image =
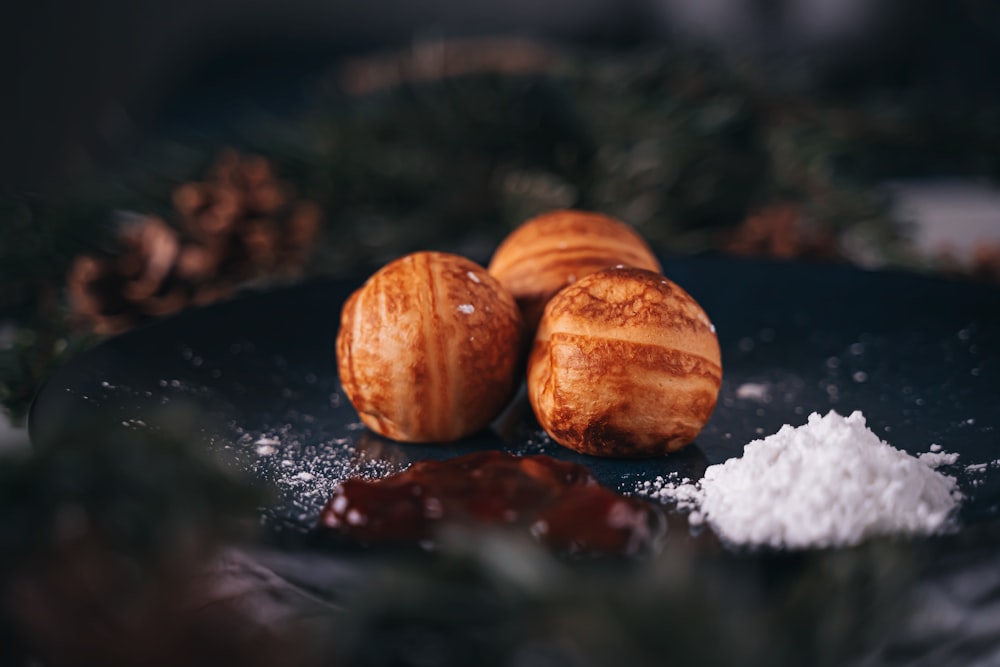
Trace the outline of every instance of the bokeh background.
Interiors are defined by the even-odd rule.
[[[0,396],[17,422],[51,365],[99,337],[190,305],[220,299],[244,287],[320,274],[360,275],[402,252],[429,247],[456,250],[483,262],[504,233],[534,213],[566,205],[601,210],[634,224],[662,255],[725,252],[837,261],[997,281],[1000,252],[997,192],[1000,98],[997,77],[1000,12],[989,2],[781,0],[459,3],[216,2],[134,3],[107,1],[85,6],[49,0],[5,5],[2,42],[5,103],[0,106],[4,237],[0,257],[5,288],[0,304]]]
[[[911,87],[911,102],[955,111],[995,99],[998,17],[992,2],[966,0],[957,3],[847,0],[629,0],[625,2],[450,2],[405,3],[389,0],[364,6],[336,2],[296,1],[134,3],[106,0],[83,7],[60,0],[5,3],[3,29],[5,95],[3,136],[5,145],[2,179],[6,186],[32,190],[63,186],[86,171],[123,155],[163,119],[174,100],[192,87],[213,87],[236,75],[254,80],[280,69],[287,76],[318,68],[344,53],[404,45],[420,39],[477,34],[518,34],[544,40],[623,47],[683,41],[738,56],[765,56],[787,76],[810,77],[823,89],[859,89],[872,86]]]
[[[391,257],[422,248],[453,249],[485,263],[499,239],[529,216],[558,206],[602,210],[635,225],[661,255],[735,254],[933,274],[952,281],[1000,282],[1000,6],[988,0],[528,0],[492,1],[179,0],[159,2],[37,0],[0,6],[0,448],[5,453],[0,484],[0,660],[19,664],[224,664],[235,656],[250,664],[427,664],[661,664],[668,653],[710,664],[839,664],[876,645],[863,664],[944,664],[996,657],[996,578],[981,538],[917,549],[877,543],[849,553],[810,554],[759,563],[675,553],[630,572],[581,573],[525,545],[462,539],[430,569],[425,562],[382,563],[359,579],[357,564],[265,551],[242,531],[259,498],[182,445],[194,414],[178,420],[179,433],[136,450],[99,433],[74,433],[72,455],[29,454],[23,420],[37,388],[53,370],[104,338],[189,307],[328,274],[358,280]],[[981,607],[971,647],[935,653],[931,642],[959,626],[973,607]],[[900,620],[903,589],[928,608],[953,612]],[[667,633],[655,619],[714,619],[709,625],[678,621]],[[891,631],[921,637],[916,645],[890,643]],[[471,623],[475,631],[455,643],[454,627]],[[937,579],[920,578],[929,562],[944,573]],[[552,573],[552,586],[527,572]]]

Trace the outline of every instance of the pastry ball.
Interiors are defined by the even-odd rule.
[[[507,403],[516,387],[522,331],[521,317],[513,297],[480,266],[460,256],[436,252],[418,252],[393,261],[374,274],[343,306],[336,350],[341,384],[364,424],[377,433],[396,440],[410,442],[452,441],[484,429]]]
[[[540,423],[555,441],[578,452],[605,457],[640,457],[662,455],[679,449],[693,441],[708,420],[716,403],[722,376],[720,350],[713,325],[699,304],[684,290],[658,273],[634,268],[621,267],[604,270],[584,278],[552,297],[542,316],[530,354],[527,379],[529,400]]]
[[[621,264],[660,272],[661,267],[653,252],[635,230],[624,223],[603,214],[573,210],[558,210],[530,219],[515,230],[502,242],[491,259],[488,269],[514,296],[520,307],[528,330],[533,332],[548,300],[561,289],[596,271]]]

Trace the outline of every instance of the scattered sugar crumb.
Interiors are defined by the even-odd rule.
[[[926,465],[933,468],[955,464],[960,456],[956,453],[951,453],[936,451],[929,452],[920,454],[917,458]]]
[[[475,307],[471,304],[460,304],[457,308],[460,313],[467,314],[473,314],[475,311]]]
[[[737,387],[735,394],[738,399],[743,400],[748,400],[760,402],[768,402],[770,395],[770,386],[765,383],[746,382]]]
[[[317,420],[311,416],[296,413],[295,419],[259,430],[249,430],[233,424],[231,437],[217,445],[227,449],[243,450],[249,458],[249,469],[264,482],[272,486],[277,500],[261,511],[264,524],[273,521],[286,526],[288,521],[296,522],[299,529],[308,528],[316,521],[322,508],[331,498],[335,487],[348,478],[358,477],[371,479],[385,476],[406,467],[406,458],[381,450],[368,452],[359,438],[351,433],[318,436],[310,428]],[[361,422],[344,427],[350,432],[363,428]]]

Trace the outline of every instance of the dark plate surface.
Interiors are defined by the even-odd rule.
[[[605,460],[578,455],[550,443],[538,427],[522,394],[489,431],[452,445],[400,445],[364,430],[338,384],[334,347],[341,303],[364,280],[314,282],[190,311],[108,340],[54,374],[35,400],[28,424],[33,442],[41,447],[69,424],[98,419],[117,429],[156,429],[162,406],[193,401],[215,418],[204,432],[205,445],[221,452],[231,464],[273,484],[278,492],[275,504],[263,510],[265,523],[276,529],[309,529],[335,483],[349,475],[380,475],[418,459],[447,457],[482,448],[499,448],[518,453],[545,453],[588,465],[605,484],[628,493],[639,483],[673,471],[698,478],[706,466],[740,454],[747,441],[775,432],[785,423],[802,425],[810,412],[862,410],[874,432],[891,444],[917,455],[935,444],[961,458],[945,471],[956,476],[966,497],[960,519],[966,523],[996,520],[1000,507],[1000,294],[993,288],[909,275],[866,271],[846,267],[712,258],[666,260],[666,274],[699,300],[716,325],[723,354],[724,380],[717,409],[696,444],[670,457],[648,460]]]

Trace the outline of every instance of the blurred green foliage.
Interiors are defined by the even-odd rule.
[[[794,555],[703,553],[674,540],[661,555],[643,562],[570,563],[558,561],[535,545],[503,533],[455,532],[443,553],[424,559],[372,561],[361,584],[341,599],[353,613],[331,619],[328,651],[341,656],[344,664],[371,665],[564,665],[568,666],[693,664],[704,665],[843,665],[877,645],[904,617],[907,587],[912,583],[921,562],[905,545],[880,542],[841,552],[809,552]]]
[[[0,465],[0,561],[6,570],[29,565],[36,555],[89,536],[106,544],[109,549],[150,566],[168,567],[186,551],[210,548],[240,534],[239,522],[255,522],[255,508],[263,499],[248,479],[228,470],[199,444],[204,417],[192,406],[174,407],[159,421],[172,426],[138,431],[113,430],[94,424],[69,424],[42,449],[6,453]]]

